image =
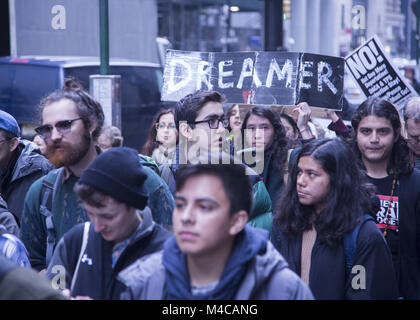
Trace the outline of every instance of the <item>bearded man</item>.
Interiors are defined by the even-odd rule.
[[[97,139],[101,131],[104,121],[104,114],[100,104],[96,101],[76,82],[72,80],[66,80],[64,88],[54,92],[42,100],[40,104],[41,126],[36,129],[48,145],[46,154],[49,160],[57,169],[33,183],[26,196],[21,223],[20,237],[28,250],[32,267],[39,270],[45,269],[48,265],[56,245],[65,233],[78,223],[89,221],[88,215],[84,208],[82,203],[74,191],[74,187],[82,173],[101,151],[97,144]],[[149,197],[148,205],[153,213],[160,214],[162,210],[172,211],[174,204],[173,198],[168,188],[161,178],[152,169],[144,167],[148,177],[144,185]],[[142,159],[139,155],[139,167]]]

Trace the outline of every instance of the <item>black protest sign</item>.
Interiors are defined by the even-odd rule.
[[[343,92],[344,64],[344,59],[340,57],[325,56],[313,54],[303,53],[301,60],[301,73],[300,90],[297,91],[299,95],[297,102],[308,102],[310,106],[325,107],[325,108],[342,110],[344,97]]]
[[[383,98],[396,105],[402,107],[408,98],[417,95],[415,91],[406,80],[405,78],[400,75],[388,57],[378,37],[374,36],[365,43],[350,54],[345,58],[346,64],[350,72],[366,97],[378,97]]]
[[[211,53],[168,50],[166,58],[162,96],[162,101],[178,101],[186,95],[199,90],[215,90],[224,94],[229,103],[288,106],[306,102],[311,106],[341,110],[343,105],[344,58],[302,53],[284,52],[239,52],[225,53],[217,52]]]
[[[279,55],[277,52],[259,52],[256,56],[255,74],[257,75],[251,89],[253,93],[252,98],[252,104],[265,105],[295,105],[298,99],[296,94],[299,81],[297,72],[300,61],[300,53],[291,53]]]

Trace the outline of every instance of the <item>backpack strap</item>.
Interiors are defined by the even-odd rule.
[[[158,167],[161,173],[161,177],[162,179],[167,185],[172,194],[173,195],[174,195],[176,190],[174,173],[173,172],[171,168],[171,165],[167,164],[164,164]]]
[[[167,164],[160,166],[160,168],[159,168],[161,172],[161,178],[168,184],[169,184],[170,178],[173,174],[171,170],[169,165]]]
[[[374,221],[374,220],[370,215],[366,214],[361,217],[359,222],[353,230],[348,234],[344,237],[345,262],[346,266],[346,273],[347,277],[351,274],[351,270],[353,266],[353,262],[355,253],[357,248],[357,241],[359,232],[362,226],[366,221],[370,220]]]
[[[79,256],[75,270],[73,274],[70,290],[71,294],[73,292],[74,286],[75,285],[78,274],[79,267],[84,253],[86,249],[88,242],[89,230],[90,226],[90,222],[85,222],[84,225],[82,242],[81,249],[79,255]]]
[[[52,212],[53,203],[57,189],[62,177],[63,169],[57,169],[57,174],[54,183],[45,179],[43,181],[41,191],[41,197],[40,212],[45,218],[46,225],[47,229],[47,237],[46,258],[45,262],[47,267],[51,260],[55,246],[56,242],[54,223]]]

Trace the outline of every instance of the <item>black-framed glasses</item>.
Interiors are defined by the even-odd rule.
[[[63,135],[68,134],[71,130],[72,125],[75,121],[83,119],[80,117],[75,119],[70,120],[66,120],[58,121],[54,126],[50,125],[44,125],[39,127],[35,129],[35,132],[39,134],[42,138],[47,139],[49,139],[51,136],[53,128],[55,127],[60,134]]]
[[[207,123],[210,129],[215,129],[219,128],[219,125],[221,122],[224,128],[228,128],[229,126],[229,119],[227,119],[223,117],[220,118],[214,118],[206,120],[198,121],[192,123],[192,124]]]
[[[12,139],[2,139],[4,140],[0,140],[0,143],[7,142],[5,141],[9,141]]]
[[[176,127],[174,123],[172,122],[171,122],[167,124],[164,122],[160,122],[156,124],[156,129],[166,129],[164,128],[171,129],[175,129]]]

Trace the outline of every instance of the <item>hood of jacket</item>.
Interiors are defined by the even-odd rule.
[[[15,181],[36,171],[43,170],[41,171],[47,172],[54,168],[54,166],[48,162],[48,161],[45,157],[41,155],[39,148],[32,142],[24,139],[20,139],[19,143],[18,148],[23,148],[14,167],[10,183]]]
[[[152,255],[139,260],[134,263],[119,273],[118,278],[130,291],[129,297],[138,299],[141,298],[161,299],[163,290],[166,282],[166,272],[163,263],[163,250]],[[258,292],[267,285],[267,281],[286,268],[290,272],[286,261],[273,246],[271,242],[267,240],[266,249],[255,256],[249,266],[238,290],[235,299],[247,300],[252,297],[253,293]],[[288,290],[289,286],[284,284],[284,290]],[[286,275],[283,281],[289,281]],[[296,279],[290,279],[291,283]],[[277,287],[276,290],[281,290]]]
[[[268,241],[265,252],[256,255],[252,263],[249,267],[240,287],[238,291],[235,299],[246,300],[252,298],[253,293],[260,291],[274,275],[289,267],[287,262],[280,253],[276,250],[271,241]],[[277,290],[281,290],[279,287]]]

